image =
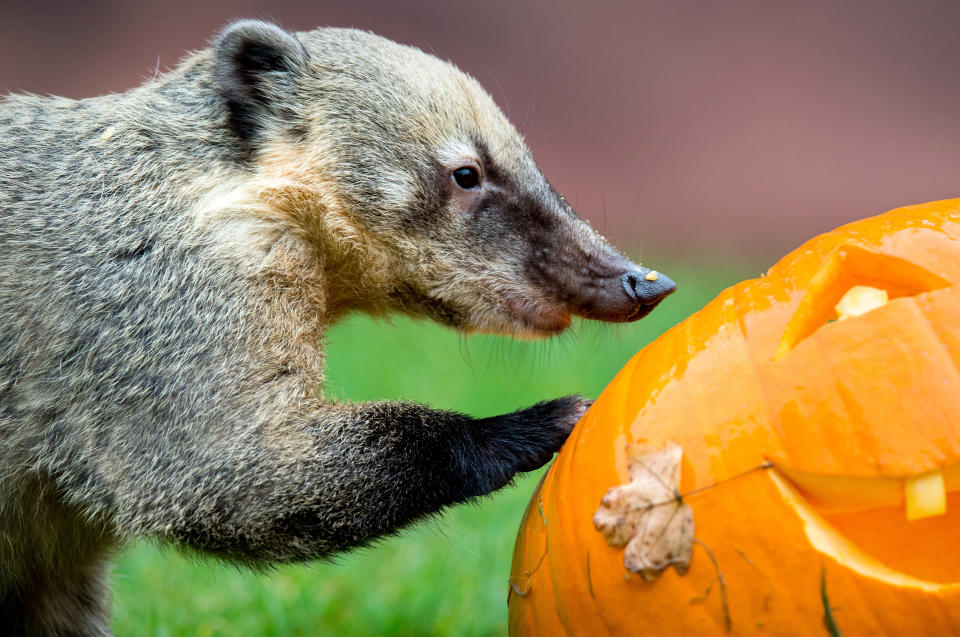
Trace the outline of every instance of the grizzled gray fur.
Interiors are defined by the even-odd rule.
[[[227,27],[211,49],[191,55],[177,69],[126,93],[82,100],[11,95],[0,102],[0,581],[0,624],[7,633],[109,635],[107,563],[128,538],[147,537],[251,566],[315,559],[365,544],[446,506],[490,493],[551,459],[586,406],[579,397],[563,398],[485,420],[397,401],[339,405],[322,397],[323,337],[327,327],[350,311],[426,316],[460,330],[543,337],[566,329],[572,313],[613,322],[638,319],[674,288],[672,282],[626,260],[583,222],[543,178],[518,134],[475,81],[443,61],[363,32],[330,28],[292,35],[268,23],[245,21]]]

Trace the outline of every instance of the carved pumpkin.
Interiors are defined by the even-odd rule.
[[[508,595],[512,635],[706,635],[955,634],[960,632],[960,290],[960,199],[903,208],[845,226],[811,240],[773,266],[765,276],[736,285],[633,357],[584,416],[532,498],[516,543]]]

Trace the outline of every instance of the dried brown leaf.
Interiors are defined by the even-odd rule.
[[[611,488],[603,497],[593,519],[594,524],[611,546],[625,547],[624,563],[627,570],[639,574],[647,581],[655,580],[670,565],[681,575],[687,571],[691,557],[694,538],[694,526],[692,510],[679,494],[680,467],[682,448],[673,442],[656,450],[637,444],[627,446],[628,469],[631,479],[629,483]]]

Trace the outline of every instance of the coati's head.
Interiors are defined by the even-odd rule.
[[[533,336],[554,334],[569,326],[571,314],[608,321],[631,321],[641,318],[676,288],[671,280],[629,261],[589,227],[543,177],[522,139],[480,85],[451,65],[415,49],[358,30],[324,29],[293,35],[265,22],[242,21],[225,29],[214,50],[218,90],[225,102],[232,128],[248,149],[250,161],[265,186],[318,247],[328,273],[332,309],[398,310],[435,319],[456,328]]]

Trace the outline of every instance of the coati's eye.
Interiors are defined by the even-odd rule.
[[[472,189],[478,186],[480,178],[477,170],[472,167],[462,167],[453,171],[452,175],[458,186],[464,189]]]

